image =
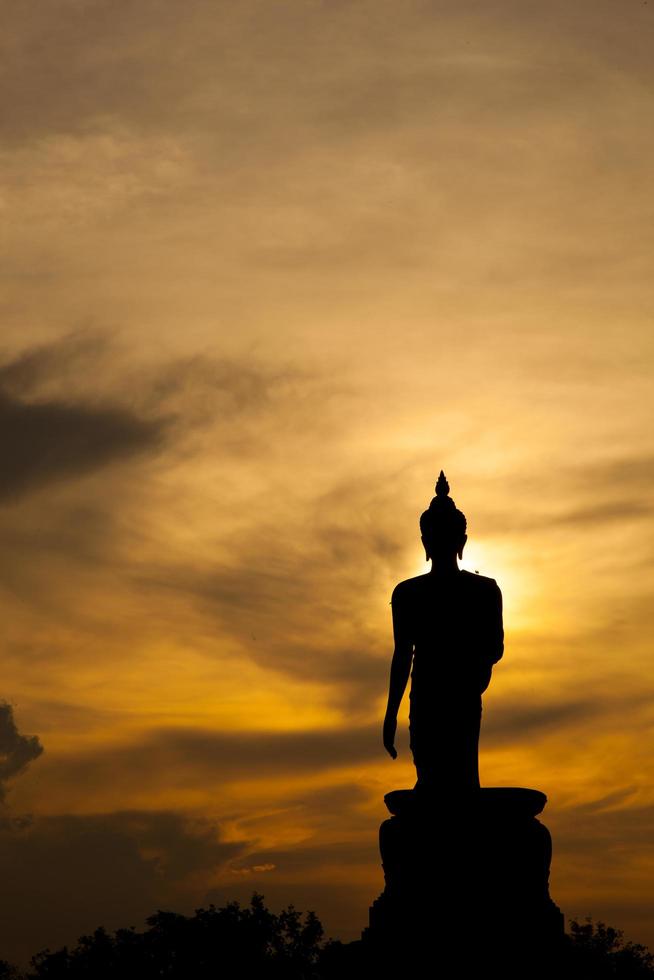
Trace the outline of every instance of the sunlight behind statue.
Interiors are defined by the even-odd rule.
[[[391,598],[394,642],[387,709],[383,729],[383,744],[393,759],[398,755],[394,745],[398,711],[411,673],[410,706],[410,745],[417,773],[416,788],[453,792],[479,789],[478,747],[482,708],[482,694],[489,684],[493,666],[503,655],[502,595],[494,579],[460,569],[458,565],[467,539],[465,517],[449,495],[449,486],[442,469],[429,507],[420,517],[420,527],[427,560],[432,560],[431,572],[399,582]]]

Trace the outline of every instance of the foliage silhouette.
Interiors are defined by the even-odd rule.
[[[582,923],[572,918],[569,923],[570,932],[566,935],[566,945],[565,958],[568,975],[576,980],[604,980],[604,978],[637,978],[654,977],[654,957],[644,945],[624,940],[623,932],[606,925],[599,920],[595,925],[589,916]]]
[[[64,947],[56,951],[44,950],[32,957],[30,969],[24,973],[0,959],[0,980],[163,980],[255,980],[357,980],[368,972],[366,948],[361,941],[350,943],[326,940],[320,919],[311,910],[304,915],[291,905],[276,915],[266,908],[262,894],[254,893],[248,908],[231,901],[224,907],[197,908],[192,917],[160,909],[146,920],[148,928],[140,933],[134,927],[118,929],[112,935],[100,926],[91,935],[81,936],[75,948]],[[654,977],[654,957],[644,945],[625,940],[621,931],[587,918],[583,923],[570,919],[560,963],[552,975],[565,980],[634,980]],[[461,953],[455,946],[448,951],[447,936],[434,936],[434,964],[442,964]]]
[[[0,980],[22,980],[22,975],[18,969],[6,960],[0,960]]]
[[[160,909],[146,920],[149,929],[139,933],[133,927],[118,930],[112,935],[100,926],[91,936],[82,936],[74,949],[63,948],[57,951],[43,950],[32,958],[26,980],[127,980],[216,980],[229,977],[257,978],[271,980],[314,980],[323,936],[322,924],[311,910],[304,918],[291,904],[277,916],[265,907],[262,894],[254,893],[249,907],[241,907],[238,902],[231,902],[222,908],[214,906],[197,909],[192,917]]]

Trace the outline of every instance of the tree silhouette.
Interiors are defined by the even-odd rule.
[[[570,931],[566,938],[566,948],[565,958],[569,976],[579,980],[604,980],[604,978],[650,978],[654,976],[654,957],[644,945],[624,940],[623,932],[606,925],[600,921],[594,924],[588,916],[582,923],[572,918],[569,924]]]
[[[291,905],[277,916],[265,907],[262,894],[254,893],[249,908],[242,908],[238,902],[231,902],[222,908],[199,908],[191,918],[175,912],[159,910],[145,921],[149,928],[141,933],[132,928],[118,930],[112,935],[100,926],[91,936],[82,936],[74,949],[63,948],[57,951],[43,950],[32,958],[26,980],[137,980],[216,980],[234,976],[267,980],[311,980],[318,977],[317,966],[323,935],[322,924],[311,910],[305,917]]]
[[[146,920],[148,928],[140,933],[134,927],[118,929],[112,934],[102,927],[79,939],[75,947],[41,951],[33,957],[25,974],[4,960],[0,960],[0,980],[233,980],[360,980],[361,976],[385,977],[387,964],[372,957],[364,942],[345,943],[324,939],[323,927],[314,912],[301,913],[291,905],[276,915],[266,908],[262,894],[254,893],[248,908],[236,902],[196,909],[192,917],[160,909]],[[572,918],[559,961],[552,973],[552,980],[633,980],[654,978],[654,957],[645,946],[625,940],[621,931],[587,918],[583,923]],[[447,962],[460,957],[461,949],[436,928],[433,935],[432,966],[447,967]],[[527,963],[519,975],[526,978],[533,972]],[[470,943],[474,947],[475,937],[470,934]]]
[[[20,972],[18,969],[6,960],[0,960],[0,980],[22,980]]]

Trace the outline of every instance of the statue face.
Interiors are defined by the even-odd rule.
[[[446,558],[455,555],[461,558],[467,539],[467,535],[454,539],[446,535],[440,536],[436,536],[429,542],[423,534],[421,538],[426,554],[428,560],[435,557],[441,557]]]

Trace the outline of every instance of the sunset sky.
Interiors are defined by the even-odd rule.
[[[634,0],[424,0],[184,0],[3,0],[1,112],[0,611],[4,628],[0,718],[0,873],[4,882],[0,957],[21,961],[95,929],[136,925],[159,907],[185,912],[262,892],[269,907],[314,908],[333,938],[356,938],[383,883],[376,840],[386,791],[414,784],[403,704],[396,762],[383,752],[381,732],[392,647],[390,596],[396,582],[427,571],[417,522],[442,467],[469,525],[462,567],[495,577],[504,595],[506,650],[484,699],[480,761],[483,785],[536,787],[548,795],[543,820],[554,836],[551,894],[567,916],[600,918],[654,949],[654,777],[652,316],[654,5]]]

